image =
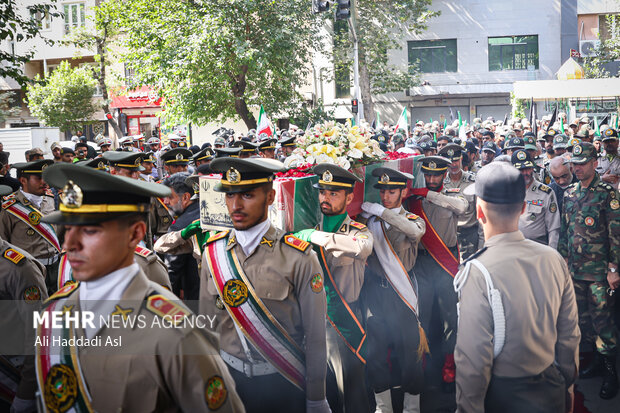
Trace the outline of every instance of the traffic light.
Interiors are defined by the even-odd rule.
[[[357,114],[359,109],[358,104],[358,99],[353,99],[351,100],[352,108],[352,113]]]
[[[350,0],[338,0],[338,4],[336,10],[336,20],[346,20],[350,18],[351,14],[350,8],[351,4]]]
[[[329,10],[330,2],[331,1],[317,0],[313,0],[313,12],[316,13],[324,12]]]

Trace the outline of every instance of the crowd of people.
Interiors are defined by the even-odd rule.
[[[342,167],[325,163],[312,166],[321,214],[317,226],[287,234],[269,221],[269,208],[276,198],[272,183],[305,131],[293,127],[270,136],[252,130],[242,136],[222,127],[211,144],[188,147],[186,138],[170,134],[164,146],[158,137],[128,136],[115,141],[100,135],[95,147],[79,137],[73,148],[52,143],[50,160],[39,147],[25,152],[27,162],[11,164],[0,146],[0,234],[1,296],[20,303],[12,317],[26,319],[27,310],[75,312],[93,302],[93,312],[125,318],[140,315],[152,320],[202,315],[213,318],[207,329],[194,326],[171,329],[116,328],[39,330],[37,334],[123,339],[124,349],[102,355],[85,348],[63,348],[68,358],[35,346],[35,355],[2,358],[17,374],[0,374],[7,390],[4,405],[16,412],[43,411],[145,411],[349,412],[440,411],[479,412],[572,412],[575,381],[601,376],[600,398],[613,399],[619,391],[616,364],[618,329],[614,320],[615,292],[620,286],[620,228],[618,131],[606,124],[594,131],[587,116],[568,122],[563,114],[538,120],[512,119],[505,122],[477,119],[469,126],[419,122],[407,132],[385,124],[371,132],[384,151],[417,155],[421,173],[415,175],[385,167],[374,168],[372,186],[381,202],[364,202],[357,217],[347,214],[360,178]],[[213,190],[222,194],[233,226],[229,231],[206,231],[200,224],[199,176],[221,174]],[[33,332],[26,330],[24,342],[32,347]]]

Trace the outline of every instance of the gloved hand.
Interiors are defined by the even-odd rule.
[[[380,217],[386,208],[377,203],[364,202],[361,207],[363,211],[364,211],[370,214],[370,215],[374,215]]]
[[[451,383],[455,381],[455,372],[456,368],[453,354],[446,354],[444,365],[442,369],[442,378],[445,383]]]
[[[411,191],[412,195],[420,196],[425,198],[426,197],[427,197],[429,190],[428,188],[416,188]]]
[[[200,225],[200,220],[196,220],[190,224],[185,228],[181,230],[181,234],[182,238],[186,240],[190,238],[194,235],[202,232],[201,223]]]
[[[314,229],[305,229],[292,234],[298,238],[302,239],[304,241],[310,242],[311,235],[317,230]]]
[[[331,410],[326,399],[322,399],[324,400],[313,401],[309,400],[306,400],[306,413],[331,413]]]
[[[10,409],[10,413],[33,413],[37,411],[37,404],[35,399],[30,400],[22,399],[18,397],[15,397],[11,405]]]

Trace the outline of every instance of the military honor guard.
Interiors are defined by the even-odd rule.
[[[484,242],[482,232],[475,215],[475,196],[465,196],[469,203],[467,212],[458,218],[458,229],[457,238],[459,247],[459,251],[463,259],[465,259],[474,254]],[[464,196],[463,190],[475,182],[475,173],[462,170],[462,146],[455,144],[449,144],[440,151],[439,155],[451,160],[451,164],[448,169],[448,173],[444,181],[444,186],[448,194]]]
[[[244,138],[234,143],[234,146],[242,149],[239,151],[239,158],[249,158],[257,154],[258,145],[251,141]]]
[[[579,324],[582,334],[582,347],[587,350],[596,350],[593,361],[588,365],[580,369],[580,378],[603,376],[600,397],[607,400],[615,397],[618,391],[618,379],[616,369],[616,361],[618,333],[612,315],[613,292],[620,288],[620,277],[617,272],[620,261],[620,204],[618,191],[609,184],[602,181],[600,176],[596,171],[596,150],[592,144],[586,142],[574,146],[571,161],[574,172],[579,182],[572,185],[565,191],[561,223],[562,227],[558,250],[566,260],[573,279],[579,314]]]
[[[284,160],[286,158],[291,155],[296,148],[296,136],[292,136],[283,133],[280,140],[277,142],[280,146],[280,160]]]
[[[95,325],[66,323],[61,327],[43,323],[37,328],[36,367],[41,404],[45,411],[185,411],[199,412],[218,411],[242,412],[243,408],[232,379],[214,344],[218,341],[212,333],[202,332],[191,324],[179,324],[193,315],[168,290],[148,280],[134,260],[135,248],[145,235],[147,214],[151,197],[165,197],[171,193],[165,186],[112,175],[99,171],[74,165],[58,164],[46,170],[43,177],[53,186],[62,189],[60,210],[45,217],[46,222],[64,225],[66,229],[64,244],[76,283],[68,284],[51,297],[41,315],[60,311],[77,320],[81,311],[89,310],[101,316],[117,317],[126,321],[139,316],[146,327],[128,324],[108,325],[95,321]],[[166,318],[175,324],[176,328],[152,328]],[[86,340],[96,343],[91,347],[77,344]],[[110,348],[99,343],[113,343]]]
[[[170,150],[161,155],[161,158],[165,172],[169,176],[179,172],[187,172],[189,162],[193,155],[191,151],[187,149],[179,147]]]
[[[525,208],[526,184],[523,175],[506,163],[500,162],[484,166],[477,176],[476,186],[468,188],[477,196],[476,214],[484,228],[485,246],[462,266],[454,281],[455,290],[459,292],[459,328],[455,351],[457,412],[494,412],[509,413],[536,412],[557,413],[572,411],[572,386],[576,378],[580,334],[577,322],[577,309],[573,287],[568,270],[561,256],[554,249],[529,240],[518,230],[519,217]]]
[[[13,166],[17,171],[17,178],[21,185],[19,190],[2,198],[2,207],[0,211],[0,237],[14,245],[27,251],[41,263],[46,269],[46,284],[49,292],[55,291],[55,287],[61,248],[60,242],[54,226],[42,221],[44,216],[55,211],[54,196],[42,176],[43,171],[50,165],[55,163],[51,160],[39,160],[31,162],[14,164]]]
[[[211,162],[212,171],[223,175],[215,190],[223,193],[234,229],[218,233],[206,241],[202,264],[200,302],[201,314],[216,314],[217,331],[220,335],[220,352],[237,384],[237,390],[248,412],[330,412],[325,395],[326,358],[325,317],[326,312],[325,279],[317,257],[309,243],[276,229],[268,219],[268,209],[275,199],[273,185],[274,173],[284,169],[279,161],[259,158],[254,159],[218,158]]]
[[[560,229],[560,212],[555,194],[550,187],[537,181],[534,174],[535,165],[529,153],[524,150],[516,150],[511,157],[511,161],[515,168],[517,168],[524,177],[526,185],[526,194],[525,198],[526,206],[525,212],[521,216],[519,220],[519,229],[526,238],[557,248]]]
[[[422,158],[421,170],[424,176],[426,187],[413,189],[412,193],[415,197],[410,201],[409,210],[424,219],[426,230],[420,243],[414,269],[418,283],[420,316],[424,330],[428,334],[432,358],[432,363],[427,363],[429,386],[439,386],[445,391],[452,392],[454,381],[454,361],[453,354],[456,337],[457,323],[456,295],[452,287],[453,278],[457,271],[460,262],[457,241],[457,227],[459,217],[468,211],[469,203],[462,194],[450,194],[444,184],[448,168],[451,163],[449,159],[439,156],[430,156]]]
[[[300,238],[313,244],[325,275],[325,287],[328,299],[327,318],[327,351],[329,365],[336,378],[338,400],[333,402],[346,412],[368,412],[370,408],[365,392],[366,332],[362,322],[362,309],[359,301],[364,279],[365,266],[368,256],[372,253],[373,237],[367,226],[351,219],[346,211],[353,199],[354,183],[362,181],[356,175],[338,166],[330,164],[319,164],[311,170],[320,178],[315,186],[319,191],[319,202],[322,215],[320,223],[313,229],[306,229],[295,234]]]
[[[210,147],[206,147],[195,154],[192,157],[193,162],[196,167],[198,167],[204,164],[209,164],[214,157],[215,153]]]
[[[14,346],[15,353],[24,356],[12,357],[4,354],[0,355],[0,380],[2,391],[0,395],[0,410],[7,411],[23,412],[36,410],[35,392],[36,388],[36,377],[32,352],[33,339],[31,331],[33,312],[38,310],[40,305],[48,297],[45,282],[45,269],[32,255],[0,238],[0,300],[7,302],[1,304],[3,309],[3,316],[0,322],[0,332],[7,351],[6,345]],[[8,195],[13,191],[9,186],[0,185],[0,195]]]
[[[397,387],[404,391],[403,413],[420,412],[419,393],[423,390],[424,374],[422,368],[424,353],[429,350],[419,317],[417,282],[412,271],[417,256],[418,244],[425,231],[425,223],[420,217],[405,210],[401,204],[407,195],[407,181],[415,179],[412,175],[389,168],[379,167],[372,171],[373,176],[378,177],[378,182],[372,186],[379,190],[381,203],[363,203],[361,221],[367,225],[373,236],[373,251],[367,262],[366,275],[362,293],[365,306],[367,340],[368,344],[367,371],[369,383],[374,392],[378,413],[393,413],[391,389]]]
[[[277,140],[274,138],[268,138],[260,141],[258,147],[259,155],[264,158],[275,159],[275,155],[276,145]]]

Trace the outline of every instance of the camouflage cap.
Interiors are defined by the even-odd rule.
[[[553,141],[553,149],[566,149],[568,145],[569,137],[563,134],[558,135],[554,136]]]
[[[524,138],[524,149],[527,150],[538,150],[537,146],[536,145],[536,140],[533,136],[529,135]]]
[[[573,147],[572,156],[569,162],[577,164],[584,164],[591,160],[597,159],[597,152],[595,147],[591,143],[587,142],[583,142],[578,144]]]

